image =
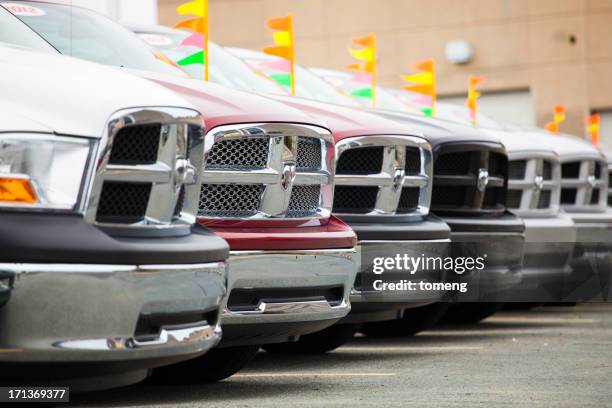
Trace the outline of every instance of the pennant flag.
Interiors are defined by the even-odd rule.
[[[410,83],[410,85],[401,86],[403,90],[420,94],[424,96],[421,100],[425,106],[420,110],[427,116],[434,116],[435,114],[436,91],[435,70],[435,64],[433,59],[428,59],[409,63],[408,65],[410,69],[420,71],[416,73],[407,75],[402,75],[401,79],[406,82]]]
[[[600,116],[599,112],[594,114],[590,115],[585,118],[586,131],[589,138],[594,145],[599,145],[599,138]]]
[[[476,126],[477,118],[477,100],[481,94],[476,91],[476,87],[485,81],[483,77],[469,75],[468,80],[468,92],[466,104],[468,108],[469,116],[470,120],[474,126]]]
[[[279,84],[283,86],[291,87],[291,75],[288,73],[275,73],[270,75],[270,78]]]
[[[275,62],[279,67],[283,67],[280,71],[289,71],[289,74],[272,74],[271,78],[281,85],[290,87],[292,95],[295,95],[295,78],[294,71],[295,59],[293,35],[293,27],[292,14],[289,14],[285,17],[279,17],[268,19],[265,26],[273,31],[273,41],[275,45],[263,48],[263,53],[282,58],[285,62],[279,63]],[[288,65],[288,69],[284,68]]]
[[[421,94],[420,94],[411,99],[412,103],[414,103],[418,105],[421,105],[430,106],[432,102],[432,98],[431,95]]]
[[[205,4],[205,0],[196,0],[183,4],[177,7],[178,14],[183,15],[195,15],[201,17],[206,17],[206,10],[207,8]]]
[[[180,46],[192,46],[203,49],[204,47],[204,39],[202,35],[196,34],[194,34],[184,39],[180,44]]]
[[[267,68],[273,70],[285,72],[290,72],[290,63],[289,61],[284,59],[279,59],[281,60],[265,61],[261,62],[259,65],[260,67]]]
[[[560,104],[556,104],[553,109],[553,121],[546,124],[545,129],[554,134],[557,135],[559,134],[559,126],[565,119],[565,114],[566,110],[565,106]]]
[[[362,62],[349,64],[347,68],[351,70],[357,71],[353,79],[355,82],[371,84],[369,88],[360,88],[353,91],[350,95],[359,97],[372,99],[372,107],[376,107],[376,82],[377,78],[376,71],[376,37],[374,33],[371,33],[366,36],[353,38],[352,43],[357,46],[362,47],[357,49],[351,48],[348,49],[350,56]]]
[[[372,80],[372,76],[371,73],[367,72],[356,72],[351,79],[350,82],[359,83],[370,84]]]
[[[355,90],[350,93],[351,96],[366,98],[372,98],[372,88],[370,87],[365,87],[367,88],[362,88]]]
[[[191,18],[193,19],[184,20],[178,23],[173,26],[174,29],[186,29],[198,33],[203,34],[205,33],[206,25],[204,19],[200,18]]]
[[[195,53],[180,60],[176,62],[179,66],[183,66],[197,64],[204,64],[204,53],[203,51],[199,51]]]
[[[208,15],[208,0],[193,0],[178,6],[176,10],[179,15],[192,15],[197,17],[181,21],[174,26],[175,29],[185,29],[193,32],[194,34],[188,37],[181,42],[180,46],[194,46],[202,50],[186,57],[176,63],[182,66],[196,64],[202,64],[204,67],[204,80],[207,81],[209,77],[208,42],[209,38]]]

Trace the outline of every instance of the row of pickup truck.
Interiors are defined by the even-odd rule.
[[[102,389],[134,383],[149,377],[162,382],[215,382],[237,373],[260,349],[283,354],[324,353],[338,348],[359,331],[369,336],[408,336],[432,326],[441,319],[474,323],[491,315],[509,302],[533,303],[608,299],[612,269],[612,210],[609,206],[610,169],[605,155],[590,143],[569,135],[556,136],[486,120],[478,128],[453,118],[453,107],[439,106],[439,119],[393,110],[375,110],[261,91],[247,92],[190,78],[158,57],[134,33],[90,11],[53,2],[14,1],[45,12],[25,19],[0,6],[0,380],[1,384],[69,384],[76,390]],[[483,259],[481,268],[372,272],[377,259],[407,255],[424,259]],[[378,290],[374,280],[467,284],[467,290]],[[97,37],[65,38],[66,32],[52,19],[69,11],[73,17],[84,13]]]

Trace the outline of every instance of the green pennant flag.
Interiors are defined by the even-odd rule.
[[[372,90],[371,86],[366,88],[362,88],[355,90],[350,93],[352,96],[366,98],[372,98]]]
[[[426,116],[427,116],[431,117],[433,112],[432,108],[430,107],[425,107],[421,109],[422,113]]]
[[[291,85],[291,78],[289,73],[275,73],[270,75],[270,78],[279,84],[283,86],[290,87]]]
[[[204,53],[203,51],[199,51],[195,53],[180,60],[176,62],[179,66],[183,66],[195,64],[199,64],[203,65],[204,63]]]

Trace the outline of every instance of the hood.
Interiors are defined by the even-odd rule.
[[[336,142],[349,137],[373,135],[390,135],[423,136],[420,132],[412,127],[394,122],[377,115],[354,108],[306,99],[289,96],[275,95],[267,95],[268,98],[280,101],[295,108],[305,112],[325,123],[332,132]]]
[[[497,138],[505,145],[508,152],[511,153],[541,153],[558,155],[551,142],[551,136],[537,132],[521,131],[511,131],[494,129],[480,128],[484,133]]]
[[[473,127],[454,122],[437,119],[409,113],[384,110],[371,110],[375,113],[389,119],[403,123],[415,129],[424,135],[425,139],[427,139],[435,150],[436,146],[446,143],[463,142],[489,143],[499,145],[503,144],[496,136],[487,134],[480,130]]]
[[[64,56],[30,51],[15,47],[0,46],[0,86],[1,92],[0,111],[14,115],[12,120],[2,124],[2,129],[16,131],[46,131],[60,134],[85,136],[98,138],[102,136],[107,121],[114,112],[122,109],[138,107],[176,107],[193,108],[185,100],[163,88],[121,72],[117,69],[110,68]],[[9,125],[22,128],[8,129]]]
[[[315,125],[321,127],[326,127],[314,118],[294,108],[259,95],[231,89],[212,83],[194,79],[177,77],[158,73],[129,70],[135,74],[152,81],[177,93],[191,102],[201,113],[204,119],[207,130],[223,125],[244,123],[279,122]]]

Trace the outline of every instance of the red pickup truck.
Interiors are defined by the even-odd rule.
[[[262,97],[187,78],[180,70],[176,76],[166,74],[174,68],[160,62],[137,36],[114,22],[87,9],[49,2],[35,2],[36,6],[46,12],[38,18],[18,16],[62,53],[99,59],[95,62],[128,68],[137,75],[151,80],[180,94],[199,110],[205,122],[204,168],[201,192],[196,192],[199,203],[198,222],[226,240],[230,246],[228,291],[221,320],[223,335],[220,345],[201,358],[158,370],[158,378],[186,382],[217,381],[232,375],[244,366],[263,344],[296,340],[302,335],[325,329],[349,313],[349,297],[356,273],[356,237],[351,228],[332,215],[335,148],[331,133],[321,122],[300,111]],[[84,43],[75,41],[62,29],[68,20],[83,36],[96,39],[98,45],[113,51],[106,54],[92,52]]]

